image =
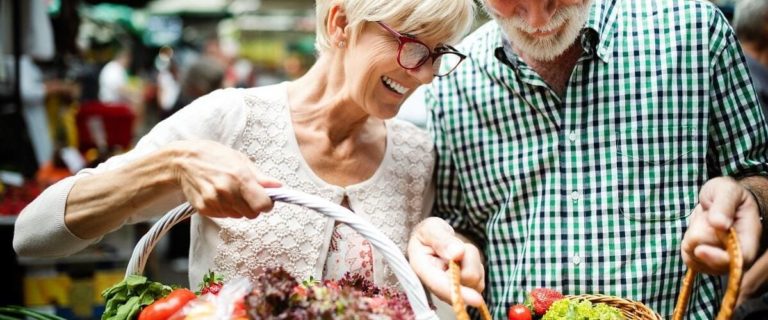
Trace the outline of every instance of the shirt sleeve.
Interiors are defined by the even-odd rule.
[[[437,100],[434,92],[435,88],[431,86],[425,91],[425,99],[430,116],[428,123],[428,128],[433,137],[435,143],[436,159],[436,168],[434,173],[435,181],[435,204],[433,208],[433,215],[444,219],[453,227],[456,232],[465,236],[471,240],[483,250],[486,243],[485,228],[484,223],[469,211],[464,200],[464,191],[454,161],[454,151],[450,143],[450,138],[446,131],[446,118],[441,101]]]
[[[712,71],[710,95],[712,103],[709,132],[709,147],[707,158],[710,177],[726,175],[732,176],[768,175],[768,126],[764,117],[748,71],[743,53],[732,29],[719,11],[713,9],[710,23],[710,47],[713,54],[710,67]]]
[[[74,235],[65,225],[64,220],[68,195],[78,179],[116,169],[156,151],[172,141],[201,139],[217,141],[232,147],[245,126],[247,109],[244,105],[242,95],[233,89],[219,90],[200,98],[156,126],[138,142],[135,148],[123,154],[112,157],[96,167],[82,170],[72,177],[63,180],[48,188],[21,212],[15,224],[13,244],[15,251],[21,256],[55,257],[73,254],[100,240],[100,238],[90,239],[82,239]],[[161,196],[157,201],[147,205],[145,210],[136,213],[125,223],[133,223],[149,219],[161,215],[184,201],[183,195],[178,191]]]

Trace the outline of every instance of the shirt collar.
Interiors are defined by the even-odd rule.
[[[581,42],[583,47],[587,50],[593,49],[599,58],[605,62],[611,61],[612,57],[613,47],[615,38],[614,35],[616,31],[616,20],[618,13],[621,0],[595,0],[591,6],[589,15],[581,36]]]

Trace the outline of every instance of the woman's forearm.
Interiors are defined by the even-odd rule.
[[[83,239],[92,239],[103,235],[121,226],[133,215],[140,211],[149,203],[161,196],[176,189],[176,184],[172,168],[177,152],[171,148],[165,148],[117,169],[82,178],[75,183],[67,198],[64,220],[67,227],[73,234]]]

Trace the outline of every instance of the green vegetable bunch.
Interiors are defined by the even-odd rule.
[[[624,320],[625,318],[621,312],[616,308],[603,303],[592,304],[590,301],[579,299],[562,299],[553,303],[541,320]]]
[[[136,319],[143,306],[149,305],[157,299],[166,296],[172,291],[173,287],[157,282],[148,281],[145,276],[131,275],[119,283],[103,291],[102,295],[106,301],[105,310],[102,316],[102,320],[125,320]]]

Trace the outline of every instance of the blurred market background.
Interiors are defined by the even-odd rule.
[[[297,78],[314,62],[314,0],[0,0],[0,52],[4,55],[0,68],[0,229],[2,262],[7,265],[4,289],[0,291],[0,305],[15,304],[33,307],[71,319],[99,319],[103,309],[100,291],[123,278],[124,268],[138,237],[148,229],[148,223],[127,227],[107,237],[98,244],[74,256],[58,259],[17,258],[11,246],[15,218],[24,206],[49,185],[85,167],[92,166],[111,156],[125,151],[152,126],[196,98],[218,88],[261,86]],[[154,280],[187,286],[188,225],[175,227],[153,253],[145,274]],[[405,108],[400,116],[424,125],[424,111]],[[729,18],[733,7],[732,1],[716,1]],[[480,13],[477,24],[488,20]]]

